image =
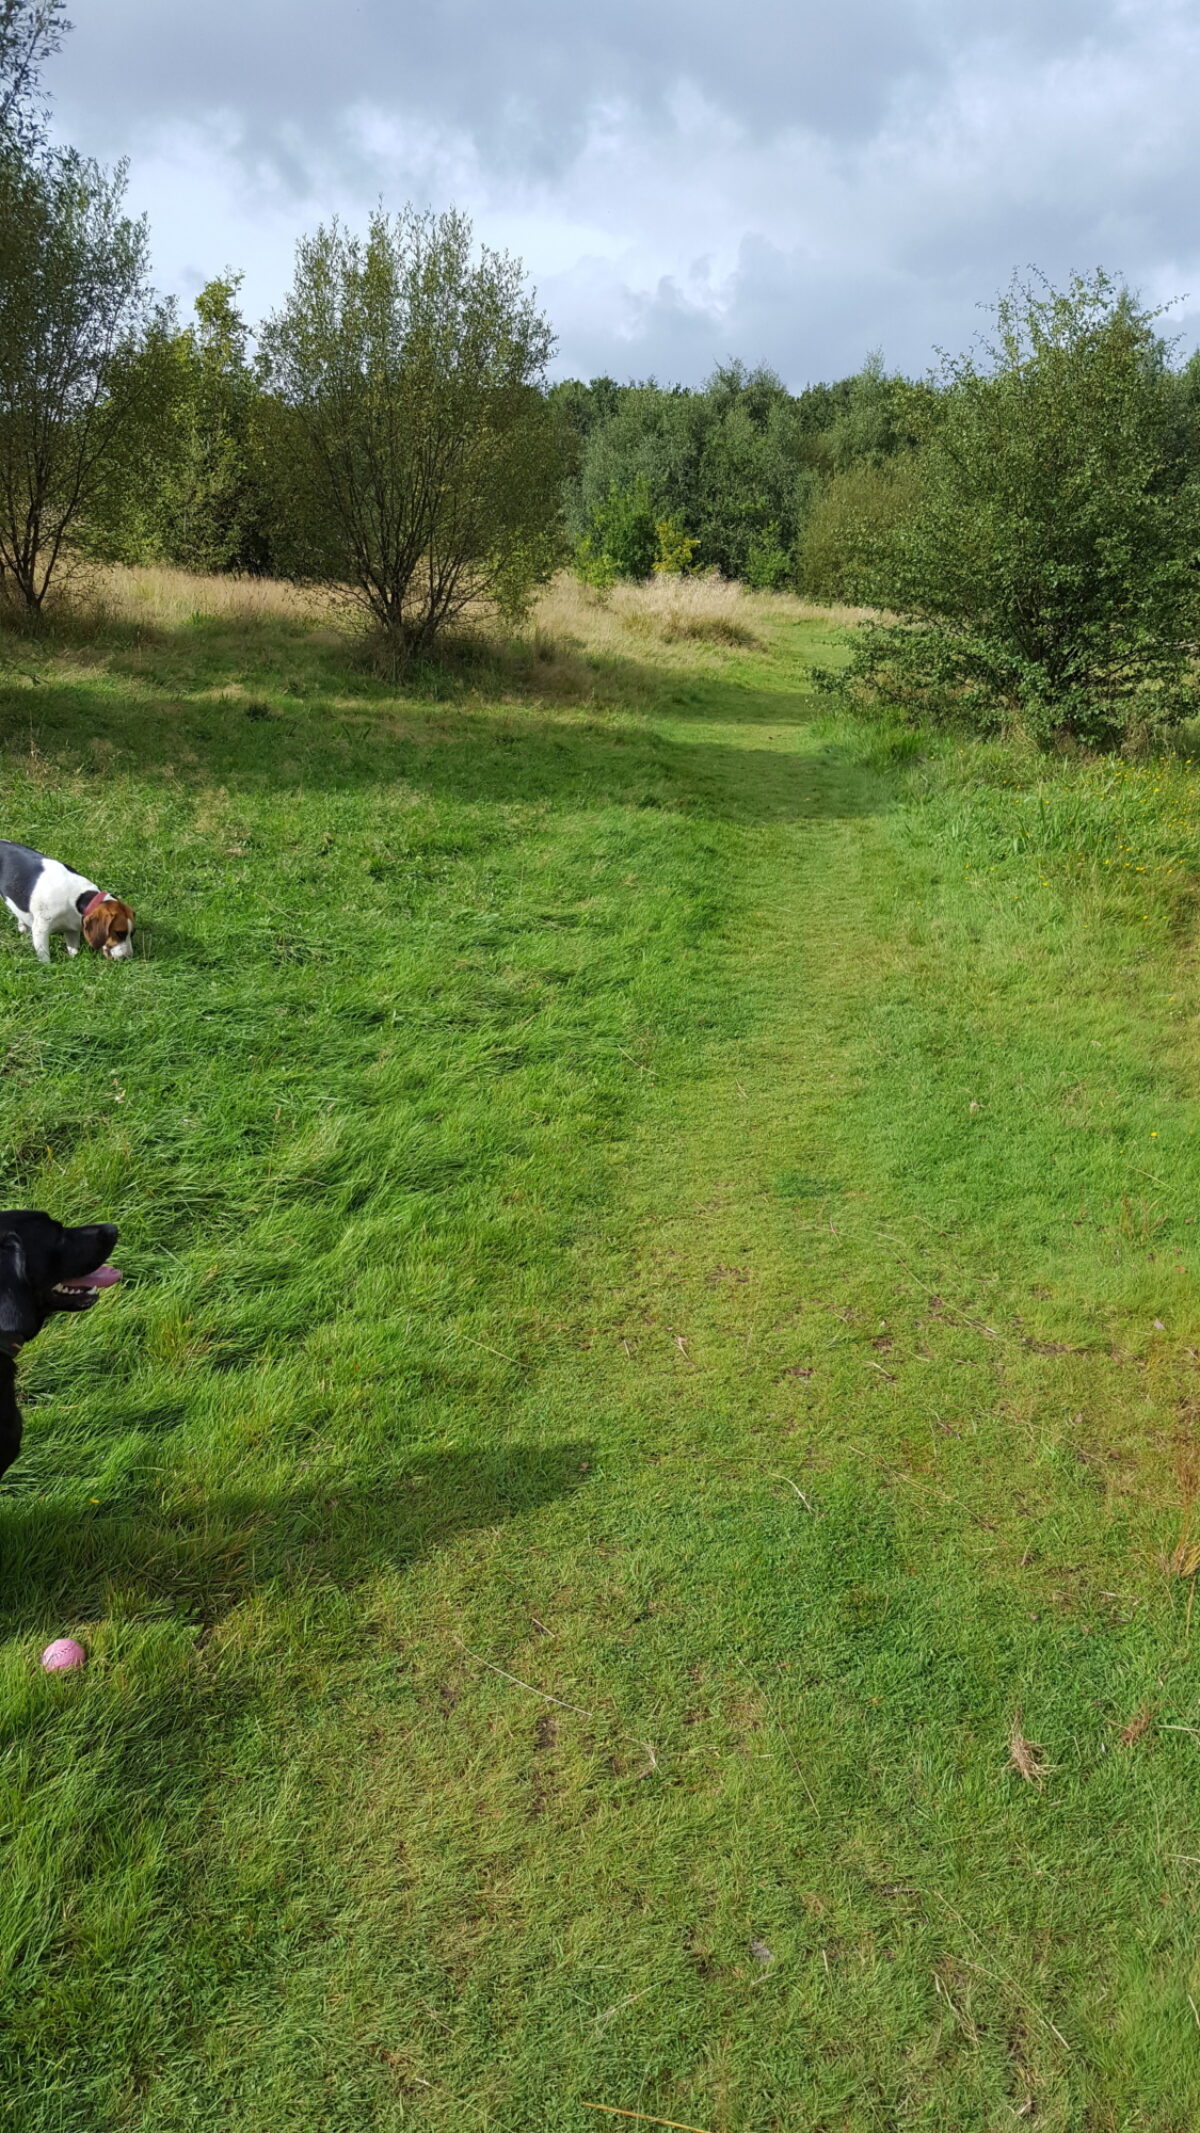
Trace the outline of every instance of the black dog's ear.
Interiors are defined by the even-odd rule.
[[[14,1231],[0,1235],[0,1337],[9,1336],[17,1338],[28,1337],[35,1314],[31,1310],[31,1298],[24,1252],[20,1237]]]

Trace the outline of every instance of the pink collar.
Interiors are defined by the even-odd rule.
[[[81,914],[84,920],[89,916],[102,904],[108,900],[107,893],[98,891],[91,899]]]

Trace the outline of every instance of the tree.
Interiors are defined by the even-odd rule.
[[[845,382],[844,402],[821,436],[820,450],[822,459],[836,473],[866,465],[882,467],[915,443],[915,426],[931,390],[886,371],[880,351],[871,352],[861,371]]]
[[[702,433],[699,396],[679,388],[661,388],[652,381],[610,389],[612,381],[598,380],[587,389],[591,418],[580,436],[573,475],[566,492],[567,528],[585,576],[590,574],[594,558],[607,563],[609,575],[638,578],[650,575],[657,552],[656,520],[667,515],[686,526],[693,519]],[[553,397],[560,406],[568,388],[558,387]]]
[[[870,633],[854,664],[860,680],[902,705],[934,707],[990,725],[1017,716],[1042,740],[1073,736],[1099,745],[1170,723],[1195,709],[1189,678],[1198,628],[1195,561],[1200,534],[1200,491],[1188,462],[1179,393],[1153,313],[1139,310],[1129,293],[1099,272],[1058,292],[1015,282],[996,307],[997,335],[983,355],[944,362],[941,393],[919,410],[920,474],[913,511],[901,517],[876,578],[875,595],[904,618],[900,627]]]
[[[61,47],[62,38],[73,26],[65,18],[66,0],[0,0],[0,146],[27,153],[42,135],[45,111],[39,93],[41,64]]]
[[[161,484],[155,501],[153,538],[158,552],[171,561],[196,571],[258,570],[266,561],[265,514],[255,467],[255,421],[259,391],[247,350],[248,331],[236,304],[242,275],[228,274],[210,281],[194,300],[195,321],[173,340],[174,379],[172,436],[162,458]]]
[[[517,614],[558,559],[563,432],[541,389],[554,337],[523,285],[519,262],[486,248],[474,259],[470,221],[460,214],[374,213],[363,241],[335,222],[300,243],[292,292],[260,336],[270,402],[269,471],[280,501],[281,540],[296,573],[349,586],[398,652],[420,651],[473,603],[489,602]]]
[[[615,389],[608,380],[556,388],[556,397],[567,410],[577,437],[576,467],[567,493],[567,523],[586,570],[591,557],[606,554],[619,575],[649,571],[655,554],[654,525],[668,517],[695,542],[695,563],[763,587],[778,586],[793,577],[795,543],[817,483],[807,460],[798,403],[770,370],[730,363],[718,368],[700,391],[658,387],[653,381]],[[631,508],[639,501],[643,538],[619,552],[611,537],[615,498]]]
[[[146,283],[148,238],[145,222],[122,214],[126,168],[107,174],[97,165],[68,152],[42,155],[35,161],[15,154],[0,155],[0,584],[30,611],[39,612],[69,540],[90,517],[103,521],[107,496],[139,477],[152,436],[164,371],[151,357],[166,347],[167,315],[155,307]]]
[[[704,399],[709,415],[699,469],[694,521],[700,562],[718,567],[724,575],[764,589],[777,589],[794,578],[794,548],[815,484],[801,457],[795,402],[772,371],[761,368],[749,372],[737,363],[720,367],[707,382]]]

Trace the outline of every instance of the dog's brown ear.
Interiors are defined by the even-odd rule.
[[[127,941],[133,929],[134,914],[131,908],[120,899],[109,897],[84,914],[82,921],[83,934],[89,946],[96,951],[108,952],[114,942],[121,943]]]
[[[83,917],[82,928],[84,936],[89,946],[94,950],[99,951],[103,949],[108,939],[110,916],[110,905],[100,905]]]

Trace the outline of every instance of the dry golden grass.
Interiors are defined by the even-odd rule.
[[[566,635],[598,651],[628,652],[630,636],[688,645],[690,658],[698,642],[749,648],[760,642],[774,623],[821,619],[834,624],[858,621],[866,611],[845,606],[820,606],[787,593],[757,592],[709,573],[693,576],[661,575],[643,583],[622,583],[601,594],[563,571],[541,595],[534,614],[538,628],[549,636]]]
[[[787,593],[756,592],[710,573],[693,576],[666,575],[597,592],[564,570],[536,598],[528,626],[515,637],[498,631],[492,614],[481,611],[475,621],[503,657],[532,647],[535,660],[550,670],[568,700],[591,692],[596,676],[573,673],[581,659],[689,664],[707,647],[715,653],[764,649],[776,625],[814,619],[833,625],[856,622],[866,611],[842,605],[821,606]],[[199,618],[253,626],[274,620],[355,626],[356,610],[343,594],[275,580],[202,575],[164,565],[130,566],[80,567],[63,586],[54,610],[71,637],[101,635],[106,626],[140,625],[166,632]]]
[[[252,622],[276,615],[295,618],[329,614],[333,606],[329,596],[273,579],[201,575],[163,565],[125,567],[115,565],[94,567],[80,573],[72,583],[69,596],[72,609],[101,621],[147,622],[160,628],[172,628],[198,615],[237,622]]]
[[[1041,1786],[1050,1768],[1043,1760],[1043,1751],[1040,1744],[1026,1738],[1023,1733],[1019,1716],[1013,1721],[1009,1745],[1009,1757],[1011,1766],[1025,1782]]]
[[[819,618],[833,623],[848,618],[851,611],[819,609],[791,595],[749,591],[739,584],[710,576],[661,576],[642,583],[624,583],[600,593],[563,571],[538,596],[526,632],[499,642],[490,630],[500,669],[510,672],[517,688],[568,703],[638,696],[646,669],[689,670],[698,665],[711,671],[739,653],[764,652],[776,639],[778,625]]]

